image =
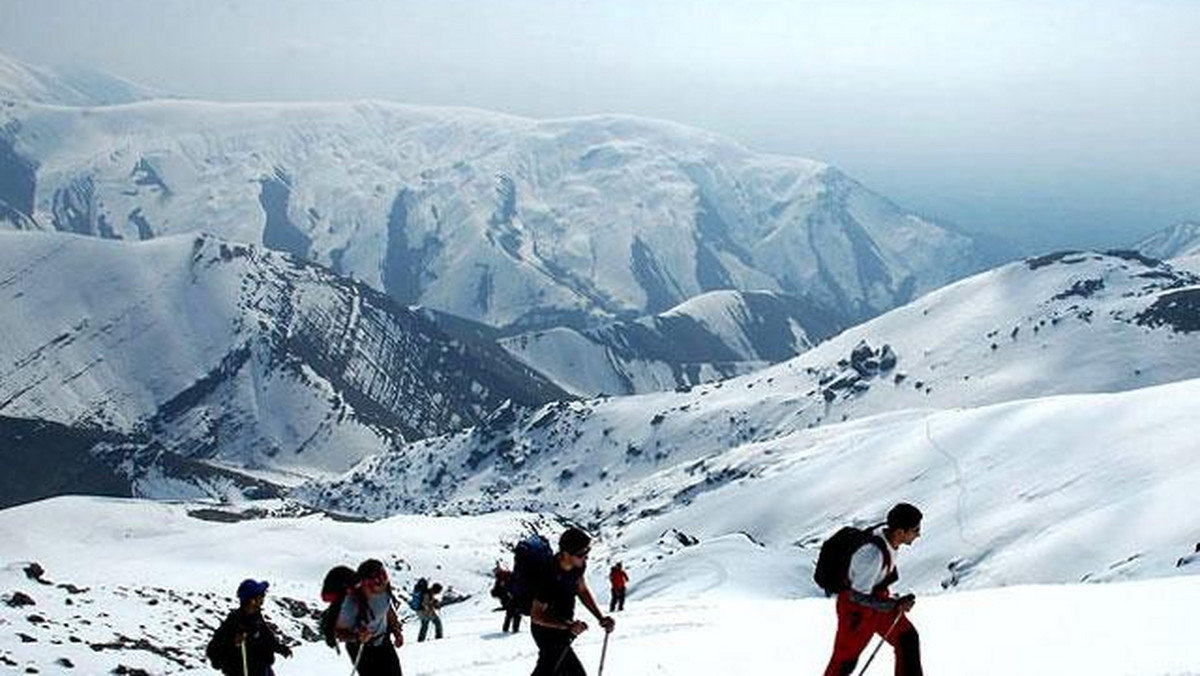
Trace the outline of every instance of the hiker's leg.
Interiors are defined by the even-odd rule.
[[[380,645],[365,645],[362,658],[359,662],[358,676],[403,676],[397,654],[393,645],[386,641]]]
[[[568,645],[565,656],[564,655],[557,672],[558,676],[586,676],[586,671],[572,648]]]
[[[919,634],[907,617],[903,615],[887,639],[894,649],[895,655],[895,676],[923,676],[923,670],[921,664],[919,640]],[[888,628],[883,628],[881,632],[886,632]],[[890,619],[888,625],[892,624]]]
[[[623,611],[624,609],[625,602],[627,590],[625,589],[621,589],[619,595],[618,610]]]
[[[570,651],[570,634],[565,631],[549,629],[534,624],[531,628],[531,633],[539,649],[538,660],[531,676],[555,676],[562,673],[560,670],[562,661],[566,659],[566,653]]]
[[[435,629],[435,639],[443,639],[443,627],[442,622],[439,616],[435,615],[432,619],[434,623]]]
[[[610,613],[615,612],[617,605],[619,592],[616,589],[612,589],[610,596],[609,611]]]
[[[824,676],[848,676],[853,674],[859,656],[868,643],[873,634],[874,622],[873,611],[849,601],[849,595],[844,592],[838,596],[836,607],[837,613],[837,628],[832,655],[824,672]]]
[[[420,616],[419,619],[420,623],[420,627],[418,637],[418,642],[422,642],[426,639],[428,628],[429,622],[429,618],[424,616]]]

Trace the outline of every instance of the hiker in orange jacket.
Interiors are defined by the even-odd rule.
[[[620,561],[610,568],[609,577],[611,587],[610,604],[609,609],[610,613],[619,610],[623,610],[626,596],[626,589],[629,578]]]

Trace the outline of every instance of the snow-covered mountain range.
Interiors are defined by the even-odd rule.
[[[1183,221],[1143,239],[1134,245],[1134,249],[1148,256],[1164,260],[1196,256],[1200,255],[1200,221]]]
[[[698,295],[663,313],[634,320],[616,322],[591,329],[579,330],[564,327],[530,332],[502,339],[501,346],[569,391],[580,395],[633,394],[687,387],[751,372],[795,356],[843,329],[836,312],[810,302],[769,292],[716,291]]]
[[[408,439],[444,433],[479,421],[503,402],[534,407],[567,394],[490,342],[449,324],[401,306],[375,290],[288,255],[198,235],[179,235],[134,244],[64,234],[0,232],[0,312],[7,328],[0,346],[0,415],[104,433],[123,449],[111,462],[146,495],[195,494],[191,484],[206,482],[191,466],[172,473],[162,458],[202,460],[210,467],[257,471],[274,479],[344,470],[365,456]],[[5,454],[35,453],[60,433],[45,427]]]
[[[873,316],[987,265],[991,259],[971,237],[901,209],[829,165],[803,159],[757,154],[713,134],[665,122],[614,116],[539,121],[474,110],[425,108],[376,103],[247,105],[181,101],[153,101],[113,107],[78,109],[9,102],[0,113],[0,225],[136,240],[196,231],[292,253],[354,277],[396,298],[515,332],[566,325],[574,328],[656,314],[707,291],[735,289],[779,292],[836,308],[844,322]]]
[[[1200,277],[1130,252],[1067,252],[1007,265],[949,286],[846,332],[791,360],[742,377],[677,392],[553,404],[531,412],[502,411],[482,426],[450,436],[432,438],[369,460],[339,480],[306,485],[296,494],[324,507],[375,516],[409,510],[486,511],[499,507],[561,510],[581,520],[632,519],[645,514],[645,502],[661,472],[692,474],[695,484],[662,509],[743,476],[744,472],[707,469],[716,460],[810,428],[892,412],[969,408],[1055,395],[1128,391],[1200,376]]]
[[[42,104],[85,107],[113,105],[161,97],[154,90],[122,78],[92,69],[80,67],[50,67],[27,64],[0,53],[0,101],[28,101]]]

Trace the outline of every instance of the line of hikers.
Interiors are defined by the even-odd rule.
[[[889,587],[899,579],[895,558],[900,546],[912,544],[921,534],[922,512],[911,504],[899,503],[889,511],[885,522],[863,530],[846,526],[823,543],[813,578],[829,594],[836,594],[837,632],[824,676],[850,676],[873,636],[879,636],[895,650],[895,676],[922,676],[918,632],[906,616],[916,601],[911,594],[893,598]],[[518,632],[521,614],[529,614],[538,657],[532,676],[585,676],[585,670],[572,648],[572,641],[589,627],[575,617],[576,601],[583,604],[607,634],[615,629],[615,620],[601,611],[588,587],[585,575],[592,537],[574,526],[562,533],[554,552],[545,537],[535,534],[516,544],[512,571],[496,564],[492,594],[501,600],[505,612],[504,631]],[[386,568],[380,560],[368,559],[354,570],[341,565],[329,571],[323,583],[322,599],[329,604],[320,621],[321,634],[332,648],[342,642],[358,676],[402,676],[396,649],[404,644],[402,625]],[[246,579],[236,589],[240,604],[217,629],[205,652],[213,666],[229,676],[272,676],[275,654],[291,657],[291,649],[280,642],[261,614],[268,582]],[[413,606],[422,622],[419,639],[424,641],[429,623],[434,625],[437,639],[443,636],[438,610],[441,585],[418,585],[413,594],[421,599]],[[628,576],[619,562],[610,569],[610,613],[623,609]]]

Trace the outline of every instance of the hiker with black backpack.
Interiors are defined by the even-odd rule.
[[[575,603],[577,598],[599,622],[608,634],[612,632],[616,622],[611,617],[603,615],[587,585],[585,575],[587,558],[590,551],[591,537],[580,529],[571,527],[560,536],[558,552],[543,563],[532,579],[530,614],[532,627],[531,632],[540,653],[532,676],[585,676],[586,672],[571,647],[573,639],[587,629],[587,624],[574,618]],[[519,555],[513,574],[519,578],[526,578]]]
[[[206,655],[213,667],[227,676],[273,676],[273,665],[276,653],[291,658],[292,650],[279,641],[272,628],[265,620],[261,612],[269,582],[246,579],[236,588],[240,606],[230,613],[217,629],[206,648]]]
[[[899,579],[894,557],[901,545],[910,545],[920,536],[922,515],[919,509],[908,503],[898,503],[888,513],[886,523],[864,530],[851,527],[843,528],[822,545],[814,578],[827,593],[837,595],[836,608],[838,623],[832,656],[824,672],[825,676],[850,676],[854,671],[859,657],[874,635],[878,635],[895,649],[895,676],[922,676],[918,632],[905,615],[914,606],[915,597],[910,594],[893,599],[888,588]],[[874,651],[866,664],[874,657]]]
[[[346,643],[348,655],[360,676],[403,676],[396,649],[404,644],[401,623],[394,609],[390,583],[384,564],[374,558],[361,563],[356,572],[357,584],[345,594],[335,626],[335,637]],[[388,641],[389,634],[394,638],[394,644]]]

